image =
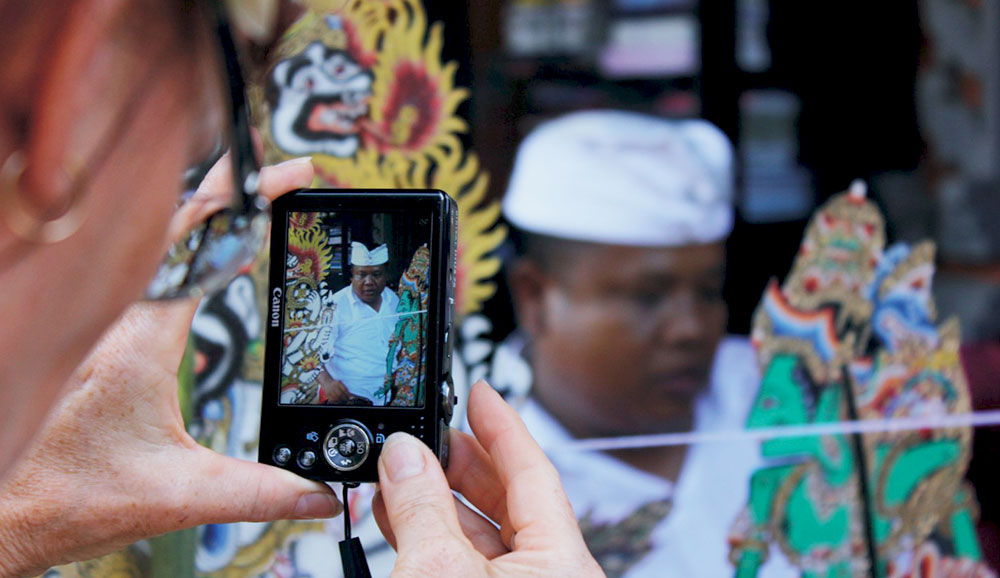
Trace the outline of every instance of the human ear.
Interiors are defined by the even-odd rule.
[[[74,183],[93,160],[119,121],[124,98],[121,93],[129,94],[136,91],[137,72],[149,64],[141,54],[116,41],[121,28],[128,24],[123,17],[127,11],[121,8],[129,2],[121,0],[80,0],[70,6],[61,26],[47,38],[38,67],[37,89],[30,102],[30,119],[24,144],[25,170],[20,180],[18,193],[24,203],[35,209],[41,218],[55,218],[80,201]]]
[[[551,282],[548,276],[532,261],[525,259],[520,259],[511,268],[508,277],[519,328],[532,340],[542,336],[546,330],[546,305],[545,294]]]

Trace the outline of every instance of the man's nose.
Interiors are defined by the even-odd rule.
[[[676,344],[697,342],[702,340],[706,334],[706,324],[708,320],[699,304],[697,297],[691,293],[685,292],[676,295],[661,307],[656,316],[658,338],[667,344]]]

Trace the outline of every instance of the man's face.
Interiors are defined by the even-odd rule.
[[[721,294],[724,275],[724,248],[721,243],[670,248],[638,248],[595,245],[582,250],[560,274],[551,276],[539,293],[539,321],[532,336],[532,362],[536,377],[535,395],[575,435],[602,436],[674,431],[690,427],[693,399],[707,387],[716,348],[726,328],[727,310]]]
[[[354,266],[352,269],[352,279],[351,283],[353,292],[366,304],[373,305],[377,303],[386,284],[387,277],[385,265],[378,265],[374,266]]]

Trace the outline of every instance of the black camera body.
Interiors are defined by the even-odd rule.
[[[456,272],[457,205],[445,192],[429,190],[358,190],[304,189],[279,197],[273,205],[264,373],[258,462],[274,465],[311,479],[348,483],[377,481],[377,459],[385,439],[393,432],[406,432],[424,441],[447,466],[449,425],[456,398],[451,378],[451,340]]]

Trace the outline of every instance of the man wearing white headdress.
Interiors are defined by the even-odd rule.
[[[521,143],[502,211],[512,227],[518,256],[507,270],[519,328],[494,354],[492,385],[521,393],[521,416],[555,463],[593,552],[610,576],[641,577],[731,577],[727,540],[729,527],[747,501],[749,475],[758,463],[758,445],[751,440],[598,452],[569,450],[574,439],[742,429],[757,387],[757,368],[747,341],[726,336],[727,308],[722,296],[725,267],[724,243],[733,224],[733,149],[726,138],[715,126],[700,120],[672,121],[626,112],[593,111],[571,114],[540,126]],[[522,383],[511,382],[506,376],[521,376]]]
[[[388,279],[387,264],[389,259],[388,250],[384,244],[370,250],[363,243],[353,242],[350,247],[351,283],[334,294],[335,309],[331,337],[333,354],[318,378],[326,402],[336,404],[348,403],[366,405],[384,405],[386,400],[375,393],[383,386],[386,371],[389,342],[397,321],[396,312],[399,300],[395,292],[385,286]]]

